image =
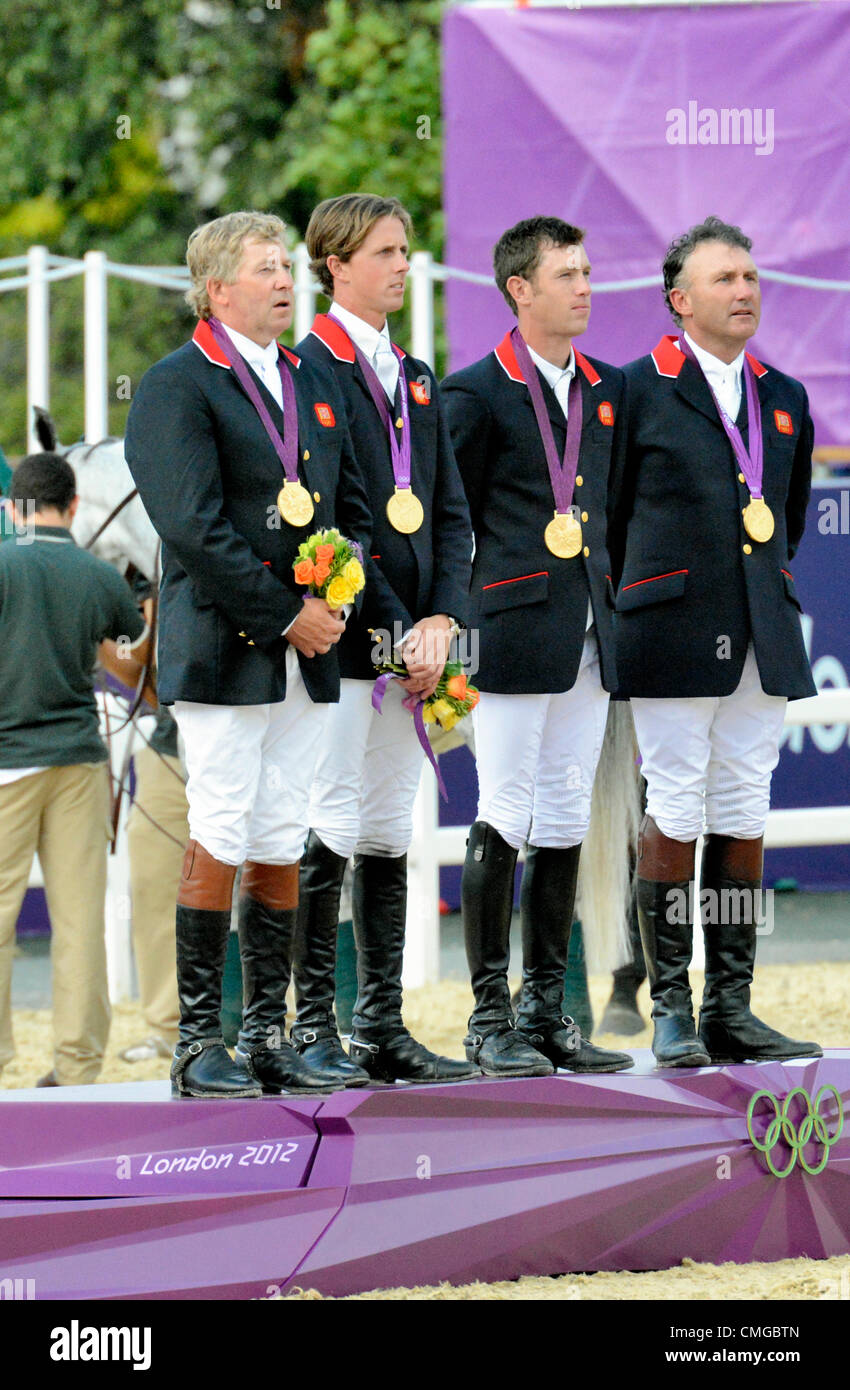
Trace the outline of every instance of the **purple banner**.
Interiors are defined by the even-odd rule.
[[[850,221],[846,214],[846,190],[850,183],[850,131],[846,111],[846,74],[850,66],[850,4],[837,0],[830,4],[710,5],[700,8],[546,9],[452,9],[444,23],[445,187],[449,266],[492,274],[491,249],[504,229],[526,216],[552,214],[585,228],[595,283],[658,275],[670,239],[711,213],[744,227],[758,268],[850,282]],[[850,353],[850,298],[847,294],[763,281],[763,315],[752,351],[803,381],[810,395],[818,443],[847,443],[846,408]],[[580,338],[581,349],[618,365],[645,354],[672,325],[659,287],[596,294],[589,330]],[[497,289],[449,280],[446,298],[452,370],[466,365],[494,347],[513,320]]]

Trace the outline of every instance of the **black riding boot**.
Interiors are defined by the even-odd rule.
[[[445,1058],[431,1052],[412,1037],[402,1022],[402,971],[407,899],[407,855],[391,858],[357,853],[354,860],[352,910],[357,952],[358,988],[349,1056],[375,1080],[387,1082],[446,1083],[473,1078],[478,1073],[465,1063]]]
[[[292,939],[297,913],[297,865],[273,866],[248,863],[244,866],[239,901],[239,937],[244,996],[243,1019],[235,1054],[268,1094],[325,1094],[342,1086],[333,1070],[309,1066],[295,1051],[285,1034],[286,994],[290,976]]]
[[[515,1077],[550,1075],[554,1069],[551,1062],[530,1044],[515,1027],[509,989],[510,935],[515,870],[518,854],[487,822],[477,821],[470,828],[461,889],[465,944],[475,1002],[465,1043],[467,1056],[485,1075]]]
[[[526,855],[521,891],[521,912],[523,943],[523,979],[516,1019],[517,1028],[531,1045],[555,1066],[578,1072],[608,1072],[622,1070],[635,1065],[631,1055],[599,1048],[582,1037],[580,1029],[571,1017],[562,1015],[562,1002],[581,846],[561,848],[529,846]]]
[[[370,1076],[347,1056],[340,1040],[334,1013],[335,975],[340,893],[347,859],[328,848],[315,832],[311,830],[300,866],[299,883],[299,903],[294,947],[293,966],[297,1015],[291,1031],[291,1041],[306,1065],[336,1074],[338,1085],[350,1087],[367,1084]]]
[[[642,943],[653,1003],[652,1017],[654,1024],[653,1052],[660,1067],[707,1066],[711,1059],[695,1033],[691,991],[688,973],[693,948],[693,926],[689,913],[691,881],[665,882],[638,879],[637,900]]]
[[[721,1063],[823,1056],[821,1047],[814,1042],[792,1040],[762,1022],[750,1011],[750,993],[756,952],[758,907],[761,897],[761,841],[734,840],[731,836],[707,835],[702,860],[701,907],[705,944],[705,986],[699,1020],[699,1035],[713,1062]],[[747,877],[731,877],[735,871],[747,873]]]
[[[222,980],[231,916],[230,904],[236,868],[217,860],[192,839],[186,849],[176,914],[176,958],[180,1021],[171,1073],[172,1095],[211,1098],[257,1097],[262,1093],[253,1077],[229,1055],[224,1043],[221,1026]]]

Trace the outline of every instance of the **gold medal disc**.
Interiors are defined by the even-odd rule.
[[[572,558],[579,554],[582,548],[582,530],[579,521],[570,513],[555,512],[553,519],[547,526],[544,533],[545,543],[550,552],[560,558]]]
[[[753,540],[762,543],[767,542],[774,534],[774,516],[763,498],[752,499],[742,513],[744,526],[747,533]]]
[[[387,517],[394,529],[403,534],[410,534],[415,532],[421,527],[424,517],[424,511],[421,503],[410,488],[396,488],[393,495],[389,498],[386,508]]]
[[[278,495],[277,502],[278,509],[283,519],[293,526],[304,526],[311,520],[314,514],[314,503],[308,491],[300,482],[287,480]]]

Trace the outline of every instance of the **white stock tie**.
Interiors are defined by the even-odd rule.
[[[387,339],[381,334],[373,356],[373,365],[381,383],[390,400],[394,400],[398,378],[399,363]]]

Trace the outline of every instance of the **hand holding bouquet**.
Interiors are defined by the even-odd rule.
[[[413,714],[420,742],[434,769],[442,797],[448,799],[444,784],[424,726],[428,723],[436,723],[444,730],[449,730],[462,718],[471,712],[479,702],[480,694],[476,687],[468,683],[461,661],[448,661],[445,666],[434,693],[423,701],[415,695],[407,695],[402,702]],[[388,683],[394,678],[405,679],[408,674],[407,666],[400,662],[382,662],[378,668],[379,674],[372,696],[372,704],[380,712]]]
[[[345,538],[335,528],[316,532],[300,545],[293,566],[296,583],[307,586],[309,594],[324,599],[330,609],[338,609],[352,602],[365,585],[365,577],[359,545]]]

